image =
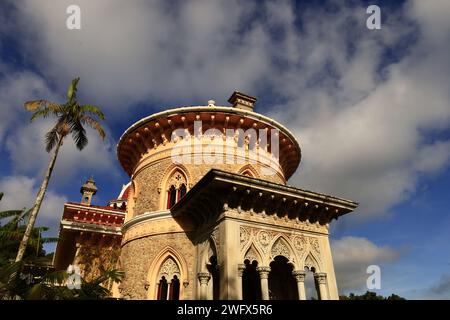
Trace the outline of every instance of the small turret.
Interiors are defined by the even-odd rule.
[[[81,186],[80,192],[82,195],[81,203],[89,205],[91,205],[92,196],[96,194],[97,190],[93,177],[92,176],[86,181],[87,182]]]

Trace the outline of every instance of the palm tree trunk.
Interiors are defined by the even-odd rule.
[[[46,192],[48,185],[58,154],[60,148],[62,144],[63,138],[61,135],[56,146],[53,154],[51,158],[43,181],[36,197],[35,203],[31,212],[30,215],[25,232],[21,241],[18,251],[17,256],[15,261],[18,262],[22,260],[32,231],[34,227],[35,222]]]

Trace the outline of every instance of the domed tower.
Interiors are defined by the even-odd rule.
[[[127,129],[120,139],[117,148],[119,161],[131,178],[119,265],[125,272],[125,277],[120,286],[120,295],[125,298],[154,299],[306,299],[303,282],[306,268],[314,273],[319,299],[338,298],[328,238],[328,225],[331,220],[356,208],[354,202],[286,186],[286,182],[298,167],[301,157],[300,146],[291,132],[276,121],[252,111],[257,98],[235,91],[229,100],[232,106],[217,106],[211,99],[206,106],[182,107],[161,112],[142,119]],[[280,286],[287,274],[288,286]]]

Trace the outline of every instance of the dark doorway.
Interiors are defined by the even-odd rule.
[[[270,271],[268,280],[269,284],[269,294],[270,300],[298,300],[298,290],[296,281],[293,275],[292,276],[293,267],[288,264],[288,259],[282,256],[277,256],[270,264],[271,271]]]

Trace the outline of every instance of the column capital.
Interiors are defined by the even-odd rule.
[[[320,285],[321,284],[326,284],[327,274],[325,273],[316,273],[315,272],[314,277]]]
[[[238,264],[238,276],[241,277],[243,276],[243,273],[246,267],[246,265],[244,264]]]
[[[210,279],[211,277],[210,273],[205,272],[201,272],[197,274],[198,278],[199,279],[201,284],[203,285],[204,284],[206,285]]]
[[[304,282],[306,274],[304,271],[300,270],[294,270],[292,273],[292,274],[295,278],[297,282]]]
[[[269,271],[270,273],[271,268],[266,266],[260,266],[262,267],[257,267],[256,269],[259,273],[261,279],[268,279]]]

